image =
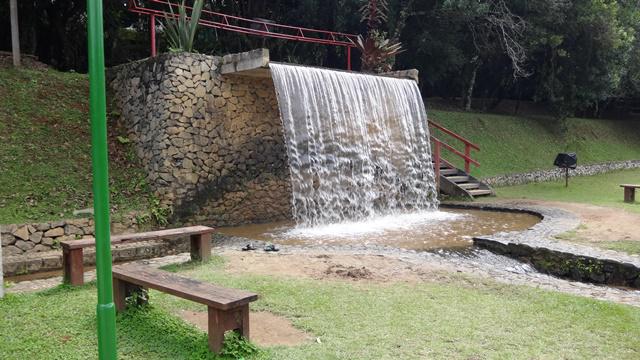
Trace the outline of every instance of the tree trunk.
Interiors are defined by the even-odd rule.
[[[13,61],[13,65],[18,68],[21,64],[20,45],[19,38],[18,15],[17,0],[10,0],[10,7],[11,29],[12,49]]]
[[[480,62],[477,57],[471,61],[472,69],[469,78],[468,85],[463,95],[463,106],[465,111],[471,111],[473,91],[475,86],[477,72],[480,66]]]

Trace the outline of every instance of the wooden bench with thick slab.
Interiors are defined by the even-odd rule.
[[[195,261],[206,261],[210,258],[211,246],[211,234],[215,231],[213,228],[205,226],[193,226],[187,227],[147,232],[117,235],[111,237],[111,245],[115,244],[130,243],[179,237],[184,236],[190,236],[191,255],[191,259]],[[75,286],[83,285],[84,281],[83,249],[96,246],[95,238],[84,238],[86,239],[63,241],[60,243],[63,250],[63,273],[65,282]]]
[[[636,189],[640,188],[640,185],[632,184],[622,184],[619,186],[624,188],[624,202],[629,203],[631,203],[635,202],[635,195]]]
[[[249,303],[258,299],[257,294],[241,290],[226,288],[183,277],[164,271],[151,268],[147,266],[131,264],[113,266],[113,278],[114,298],[116,310],[120,312],[127,308],[127,299],[142,291],[150,288],[208,306],[208,338],[209,348],[216,353],[221,351],[223,344],[225,331],[232,330],[239,332],[244,338],[249,339]],[[143,296],[135,297],[139,302],[147,298]]]

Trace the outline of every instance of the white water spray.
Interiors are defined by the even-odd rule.
[[[376,217],[426,210],[435,210],[438,206],[426,113],[418,87],[414,81],[394,78],[271,63],[270,66],[276,90],[284,128],[291,175],[294,217],[299,226],[311,226],[351,221],[371,220]]]

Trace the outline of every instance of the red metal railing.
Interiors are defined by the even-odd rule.
[[[454,147],[434,136],[432,131],[431,139],[433,144],[434,168],[437,181],[439,185],[440,173],[440,167],[443,162],[450,167],[455,168],[458,167],[441,157],[442,156],[442,149],[446,150],[463,159],[465,164],[464,168],[466,173],[470,174],[470,165],[472,164],[476,167],[480,166],[479,162],[471,157],[471,150],[473,149],[478,151],[480,150],[479,146],[439,124],[429,120],[428,123],[431,128],[449,136],[463,143],[464,145],[464,152],[460,151]]]
[[[357,35],[331,31],[306,28],[279,24],[257,19],[249,19],[216,12],[203,9],[199,22],[201,26],[231,31],[244,34],[266,37],[345,47],[347,51],[347,69],[351,70],[351,50],[354,46]],[[151,53],[154,57],[156,53],[155,17],[178,17],[170,12],[171,7],[176,15],[179,4],[166,0],[147,0],[145,5],[138,0],[129,0],[129,10],[136,13],[150,16],[151,31]],[[185,5],[188,10],[193,8]]]

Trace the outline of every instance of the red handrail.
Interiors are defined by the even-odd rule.
[[[432,135],[432,140],[435,142],[440,143],[441,147],[443,147],[456,155],[457,155],[463,159],[467,162],[474,164],[475,166],[479,166],[480,164],[479,162],[464,154],[456,149],[452,146],[448,144],[433,136]]]
[[[347,51],[347,66],[350,71],[351,65],[351,48],[355,47],[355,42],[357,35],[331,31],[306,28],[280,24],[254,19],[249,19],[203,9],[199,24],[207,27],[226,30],[244,34],[298,41],[345,47]],[[139,14],[148,15],[154,20],[156,16],[167,17],[172,17],[169,7],[178,8],[179,4],[166,0],[148,0],[146,6],[138,0],[130,0],[129,5],[129,10]],[[151,27],[152,44],[155,38],[155,27]],[[151,48],[152,53],[155,53],[155,48]],[[189,10],[193,7],[184,6]],[[235,21],[233,25],[229,20]],[[150,5],[156,5],[155,9]]]
[[[429,120],[429,126],[460,141],[464,144],[464,153],[458,150],[449,144],[432,135],[431,136],[434,146],[434,162],[437,181],[439,185],[440,171],[440,163],[443,162],[451,167],[455,167],[452,163],[442,158],[441,151],[443,148],[463,159],[465,163],[465,171],[468,175],[470,172],[470,165],[472,164],[477,167],[479,167],[480,163],[471,157],[471,149],[479,151],[480,147],[463,137],[446,128],[439,124]]]
[[[444,127],[441,125],[431,120],[429,120],[429,125],[453,137],[458,140],[459,140],[473,148],[479,151],[480,150],[479,146],[471,142],[465,138]]]

